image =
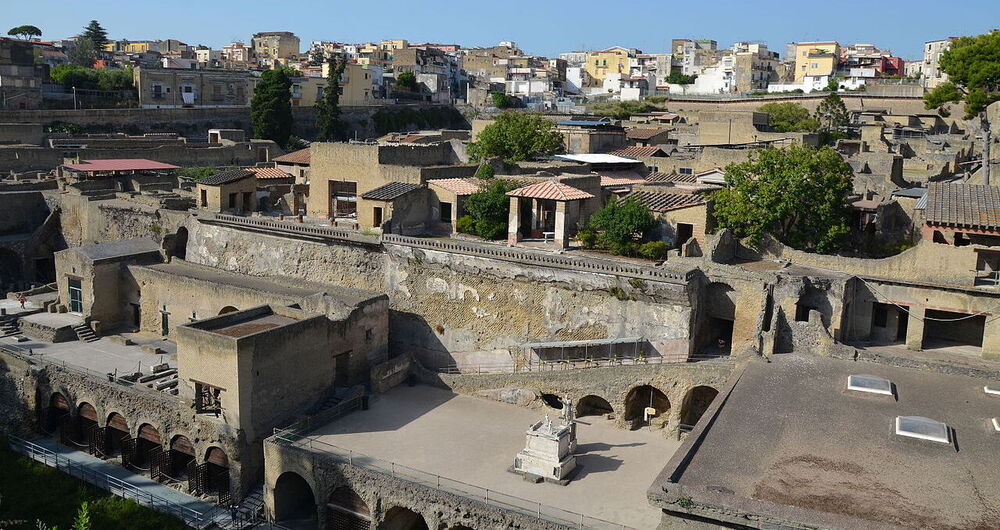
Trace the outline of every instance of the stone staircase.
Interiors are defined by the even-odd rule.
[[[234,520],[233,511],[225,507],[221,507],[213,513],[211,528],[218,528],[222,530],[245,530],[260,527],[265,527],[264,506],[263,484],[259,483],[247,493],[240,504],[236,507]]]
[[[0,323],[0,338],[16,336],[20,336],[21,332],[17,324],[17,319],[6,319]]]
[[[72,327],[77,336],[79,340],[90,343],[91,342],[95,342],[99,340],[99,338],[93,331],[90,326],[86,323],[82,323],[82,324]]]

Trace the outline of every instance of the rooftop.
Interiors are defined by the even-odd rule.
[[[54,343],[44,342],[32,339],[24,342],[17,342],[12,338],[0,338],[0,345],[17,348],[23,351],[31,351],[32,355],[47,361],[67,365],[99,374],[116,373],[120,376],[138,371],[148,373],[155,364],[167,363],[172,367],[176,367],[176,346],[158,335],[129,333],[123,335],[133,341],[133,345],[126,345],[116,341],[109,337],[103,337],[94,342],[77,341]],[[66,314],[41,313],[22,318],[51,327],[58,327],[82,323],[82,318]],[[156,354],[142,346],[161,348],[166,353]]]
[[[475,178],[451,178],[447,179],[438,179],[426,181],[428,184],[436,186],[460,196],[470,195],[479,191],[481,182]]]
[[[702,205],[707,202],[703,196],[686,193],[652,192],[650,191],[634,191],[624,196],[625,200],[630,198],[635,199],[645,206],[650,210],[654,212],[665,212],[695,206]]]
[[[362,194],[361,198],[369,200],[392,201],[406,194],[421,188],[420,184],[397,182],[391,182]]]
[[[252,167],[247,169],[253,172],[258,180],[285,179],[291,178],[293,176],[277,168],[264,168]]]
[[[82,160],[78,163],[72,164],[66,164],[63,166],[74,171],[87,172],[132,171],[169,170],[178,169],[180,167],[145,159],[105,159],[103,160]]]
[[[273,161],[280,163],[310,165],[310,147],[298,150],[274,158]]]
[[[212,176],[198,180],[197,183],[201,185],[218,186],[235,182],[251,177],[255,177],[255,172],[248,169],[233,169],[220,172]]]
[[[75,247],[67,250],[81,254],[85,257],[94,262],[110,260],[143,254],[159,253],[161,247],[153,240],[149,238],[140,238],[138,239],[126,240]]]
[[[654,137],[669,131],[669,129],[653,128],[634,128],[627,131],[626,136],[631,139],[644,140],[648,140]]]
[[[646,180],[655,183],[696,183],[697,176],[693,174],[668,173],[656,172],[646,176]]]
[[[706,413],[705,420],[690,435],[649,491],[658,504],[677,495],[690,496],[695,515],[739,518],[743,514],[755,514],[760,522],[850,529],[894,526],[948,528],[996,528],[1000,522],[1000,497],[994,488],[982,489],[982,485],[1000,483],[1000,468],[994,464],[1000,441],[988,422],[1000,411],[1000,399],[986,394],[982,388],[993,381],[929,371],[811,356],[779,355],[770,363],[750,363]],[[945,423],[953,429],[952,445],[897,436],[894,427],[896,416],[923,416]],[[867,374],[887,379],[894,384],[895,396],[872,395],[846,389],[849,375]]]
[[[295,318],[307,315],[303,312],[280,309],[276,312],[272,306],[261,306],[232,313],[228,313],[207,319],[203,321],[186,324],[186,326],[238,339],[298,322],[302,318]]]
[[[602,418],[588,415],[578,427],[578,464],[582,469],[568,485],[530,483],[507,470],[513,463],[515,455],[525,447],[525,430],[548,414],[554,418],[559,414],[556,409],[534,410],[463,395],[427,386],[400,386],[371,400],[370,410],[354,412],[322,427],[307,436],[315,450],[322,451],[324,443],[426,472],[465,482],[494,491],[635,528],[655,528],[661,518],[657,509],[648,506],[645,491],[659,469],[680,443],[665,438],[660,432],[619,430]]]
[[[511,191],[507,192],[507,196],[548,200],[565,201],[582,200],[594,198],[594,195],[558,181],[548,180],[521,187]]]
[[[621,157],[632,158],[659,156],[667,156],[667,153],[660,148],[655,146],[629,146],[610,151],[607,154]]]
[[[586,154],[571,154],[555,155],[554,159],[576,162],[598,164],[636,164],[636,160],[608,154],[584,153]]]
[[[1000,229],[1000,188],[995,186],[954,183],[932,183],[929,187],[927,195],[926,222],[932,224],[981,229]]]

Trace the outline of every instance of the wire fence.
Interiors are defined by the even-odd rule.
[[[205,514],[145,491],[141,487],[99,471],[96,471],[45,448],[15,436],[8,435],[8,444],[12,450],[36,461],[105,490],[117,496],[133,500],[139,504],[178,517],[191,527],[204,528],[210,520]]]
[[[275,429],[275,436],[267,440],[270,444],[284,444],[321,452],[333,460],[373,472],[389,475],[398,479],[428,487],[493,507],[518,513],[572,528],[603,530],[624,530],[632,528],[622,524],[612,522],[543,504],[423,471],[340,447],[285,429]]]
[[[429,367],[431,371],[448,374],[512,373],[544,372],[595,368],[617,366],[625,366],[690,363],[694,362],[729,359],[729,355],[721,354],[679,354],[672,355],[649,357],[624,357],[574,358],[570,359],[513,361],[506,363],[451,363],[436,367]]]

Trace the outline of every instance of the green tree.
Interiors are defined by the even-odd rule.
[[[324,62],[325,55],[323,50],[319,48],[315,48],[310,51],[309,56],[309,66],[321,66]]]
[[[73,524],[72,530],[91,530],[91,525],[88,501],[83,501],[80,506]]]
[[[515,183],[501,179],[491,179],[478,191],[468,196],[464,206],[469,215],[473,220],[472,232],[481,237],[492,240],[504,237],[508,231],[508,222],[510,199],[506,194],[519,186]]]
[[[492,102],[495,107],[501,109],[506,109],[512,107],[512,99],[506,94],[502,92],[496,91],[491,93]]]
[[[81,37],[90,39],[97,50],[102,50],[109,41],[107,32],[100,24],[97,20],[91,20],[89,24],[84,29],[84,31]]]
[[[831,93],[820,102],[815,113],[815,117],[818,121],[821,128],[828,130],[839,130],[849,124],[849,114],[847,108],[842,99],[837,93]]]
[[[757,112],[766,113],[769,117],[769,123],[775,132],[813,132],[817,130],[819,126],[819,121],[812,117],[807,109],[798,103],[790,102],[771,102],[758,107]]]
[[[346,128],[340,117],[341,113],[339,106],[341,88],[340,81],[347,64],[346,57],[331,57],[328,61],[328,70],[327,83],[321,99],[317,103],[317,112],[316,125],[319,132],[319,139],[323,141],[332,141],[342,139]]]
[[[631,101],[617,101],[613,102],[600,103],[592,105],[591,110],[595,113],[600,115],[607,116],[617,119],[627,119],[633,114],[649,112],[657,108],[645,102]]]
[[[667,79],[667,84],[675,84],[686,85],[693,84],[698,76],[696,75],[685,75],[680,72],[672,72]]]
[[[414,72],[407,71],[399,73],[396,77],[395,86],[398,89],[403,89],[411,91],[417,91],[417,80]]]
[[[11,28],[8,32],[8,36],[16,36],[23,40],[28,40],[32,37],[39,37],[42,35],[42,31],[37,26],[29,25],[24,25]]]
[[[498,157],[508,164],[528,160],[538,156],[546,156],[551,155],[563,149],[563,137],[555,128],[552,122],[537,114],[510,112],[505,112],[498,115],[494,123],[486,126],[468,146],[468,153],[473,162],[487,158]]]
[[[95,63],[98,48],[92,39],[85,37],[78,38],[74,45],[67,53],[68,60],[73,65],[85,68],[91,68]]]
[[[995,31],[973,37],[961,37],[952,41],[950,48],[943,53],[940,59],[941,70],[948,75],[948,81],[938,86],[924,96],[926,109],[940,109],[947,112],[947,103],[965,102],[965,119],[979,118],[983,132],[983,172],[985,184],[990,184],[991,163],[990,150],[992,139],[989,119],[986,110],[989,105],[1000,100],[1000,31]]]
[[[607,249],[614,254],[625,255],[634,255],[637,251],[640,243],[656,225],[655,218],[646,206],[634,199],[617,200],[613,195],[608,203],[592,215],[589,221],[589,227],[598,231],[597,241],[600,246]]]
[[[283,147],[287,145],[291,133],[292,125],[291,96],[290,92],[291,82],[283,70],[266,70],[261,74],[261,79],[256,85],[251,103],[251,127],[253,138],[267,139],[272,140]]]
[[[792,146],[784,149],[770,148],[753,151],[746,162],[731,165],[726,168],[726,188],[716,191],[712,194],[714,219],[720,228],[731,228],[739,237],[748,237],[752,244],[759,244],[764,234],[771,234],[779,240],[797,249],[820,252],[830,252],[841,248],[848,231],[850,212],[848,198],[852,190],[852,170],[836,151],[828,147],[817,149],[804,146]]]

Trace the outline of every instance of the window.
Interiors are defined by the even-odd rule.
[[[203,189],[202,189],[200,193],[201,202],[201,206],[206,207],[208,206],[207,195],[207,190]]]
[[[810,67],[814,69],[818,68],[818,63],[811,63]]]
[[[221,395],[223,389],[193,380],[195,388],[195,407],[196,413],[203,414],[214,414],[217,416],[222,412]]]
[[[374,336],[374,331],[372,328],[368,328],[365,332],[365,339],[367,342],[371,342],[373,340]]]
[[[693,168],[687,167],[683,167],[678,169],[678,173],[682,175],[689,175],[693,174]]]
[[[238,193],[230,193],[228,197],[228,207],[231,208],[236,208],[237,197]]]
[[[81,279],[80,278],[68,278],[68,287],[70,307],[69,310],[74,313],[80,313],[83,311],[82,302],[82,290]]]

